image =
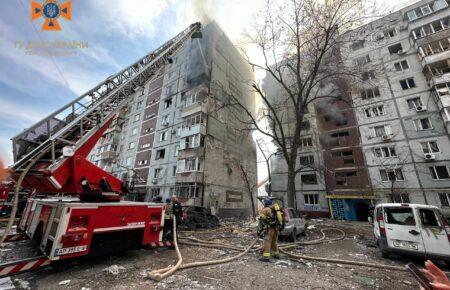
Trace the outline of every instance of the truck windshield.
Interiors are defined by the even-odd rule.
[[[412,209],[409,207],[402,208],[404,207],[401,208],[385,208],[385,210],[387,221],[385,221],[389,224],[408,225],[415,225],[415,221]]]

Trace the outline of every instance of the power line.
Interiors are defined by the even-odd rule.
[[[20,3],[22,7],[26,17],[30,22],[36,35],[37,35],[41,42],[44,43],[44,39],[43,38],[37,29],[33,22],[28,16],[27,10],[22,0],[19,0],[19,4]],[[63,81],[64,81],[68,89],[70,86],[68,82],[64,76],[53,55],[49,49],[45,46],[49,54],[51,59]]]

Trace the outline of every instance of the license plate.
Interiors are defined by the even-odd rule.
[[[57,256],[71,254],[75,253],[80,252],[86,251],[87,247],[87,245],[82,245],[84,246],[79,246],[71,247],[56,249],[55,252],[55,256]]]

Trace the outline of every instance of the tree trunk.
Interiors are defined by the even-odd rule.
[[[295,187],[295,175],[294,170],[288,170],[287,190],[287,206],[292,208],[297,209],[297,207],[295,203],[295,196],[296,192]]]

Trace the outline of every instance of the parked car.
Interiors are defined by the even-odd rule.
[[[285,208],[284,213],[286,220],[285,226],[284,228],[280,233],[280,237],[283,238],[288,238],[293,242],[297,241],[296,240],[298,235],[303,234],[305,233],[306,227],[306,222],[302,215],[297,211],[292,208]]]
[[[198,206],[183,206],[183,221],[182,226],[190,230],[193,230],[199,228],[210,228],[219,226],[220,222],[218,217],[212,214],[210,209]]]
[[[377,205],[374,210],[373,218],[374,232],[377,244],[381,251],[383,257],[388,257],[392,253],[418,256],[450,262],[450,229],[445,218],[438,207],[418,204],[406,204],[386,203]]]

